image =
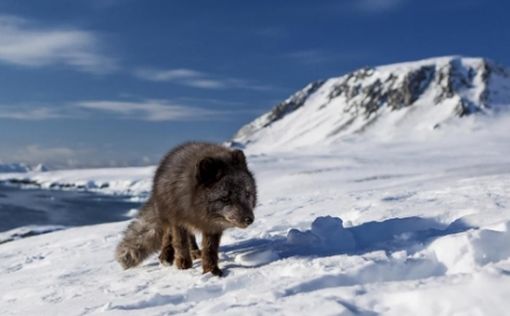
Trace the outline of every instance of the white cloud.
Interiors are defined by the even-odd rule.
[[[35,166],[36,164],[43,163],[52,167],[56,167],[60,168],[67,167],[75,167],[83,154],[90,154],[90,151],[72,149],[67,147],[47,147],[34,144],[16,148],[11,147],[9,151],[3,151],[0,153],[2,161],[11,162],[21,162],[30,165]]]
[[[160,82],[173,82],[188,86],[207,89],[221,89],[226,87],[225,81],[217,79],[214,79],[210,76],[202,72],[190,69],[185,69],[183,68],[177,69],[159,70],[153,69],[142,68],[134,71],[135,76],[141,79]]]
[[[223,82],[219,80],[207,79],[196,79],[188,81],[188,85],[193,87],[207,89],[221,89],[228,88],[228,82]]]
[[[11,107],[0,107],[0,119],[30,120],[34,121],[41,120],[54,119],[66,117],[66,115],[57,109],[45,107],[39,107],[15,109]]]
[[[166,100],[149,100],[138,102],[119,101],[99,100],[93,101],[84,101],[76,103],[77,107],[90,110],[108,112],[121,115],[122,118],[137,119],[152,121],[176,121],[199,120],[221,114],[221,112],[195,107],[179,105]]]
[[[0,151],[0,163],[23,163],[31,166],[35,166],[42,163],[51,169],[88,168],[103,167],[107,166],[116,167],[122,167],[140,165],[145,165],[157,163],[160,157],[160,153],[147,153],[140,157],[139,153],[130,151],[124,152],[119,156],[119,147],[105,147],[104,144],[85,144],[75,143],[71,147],[58,145],[40,144],[11,144],[8,150]]]
[[[98,112],[114,114],[113,118],[153,121],[195,121],[210,118],[217,119],[230,113],[226,111],[222,111],[212,110],[200,107],[185,105],[181,103],[168,100],[153,100],[131,101],[105,100],[86,100],[50,107],[33,105],[31,106],[0,106],[0,119],[6,119],[32,121],[56,119],[90,119]]]
[[[77,153],[72,149],[65,147],[49,147],[45,148],[38,145],[28,145],[23,151],[25,157],[30,157],[32,161],[38,162],[43,161],[47,161],[53,158],[57,157],[60,159],[71,159],[76,157]]]
[[[255,84],[242,79],[234,78],[224,78],[205,73],[205,72],[184,68],[160,70],[147,68],[140,68],[133,72],[134,76],[140,79],[158,82],[170,82],[187,86],[204,89],[238,89],[257,90],[261,91],[266,90],[272,90],[276,89],[275,87]]]
[[[135,71],[135,76],[139,77],[139,78],[148,80],[153,81],[163,81],[182,80],[186,80],[200,78],[205,76],[204,74],[198,71],[193,70],[189,69],[180,69],[162,70],[160,71],[148,69],[139,69]]]
[[[99,52],[100,42],[94,33],[80,30],[59,28],[41,28],[21,18],[9,16],[0,16],[0,62],[29,67],[38,67],[52,65],[64,65],[84,71],[96,73],[105,73],[110,72],[115,69],[115,61]]]

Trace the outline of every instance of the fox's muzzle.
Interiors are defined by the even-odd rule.
[[[248,211],[243,211],[235,207],[228,207],[223,213],[224,218],[229,222],[235,226],[241,228],[245,228],[252,224],[254,221],[254,216],[252,212]]]

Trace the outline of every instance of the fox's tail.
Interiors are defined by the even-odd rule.
[[[123,238],[116,248],[115,257],[124,269],[127,269],[138,265],[139,264],[150,255],[155,252],[161,247],[163,231],[157,220],[154,207],[150,201],[145,204],[137,218],[132,221],[124,233]]]

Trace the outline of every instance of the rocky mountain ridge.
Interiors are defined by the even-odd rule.
[[[268,148],[275,146],[292,147],[312,144],[318,142],[329,142],[370,130],[376,134],[380,128],[383,133],[398,134],[399,125],[408,126],[401,131],[407,133],[409,128],[416,130],[433,130],[452,119],[478,113],[485,113],[497,111],[510,107],[510,71],[487,59],[449,56],[412,62],[375,67],[366,67],[336,78],[318,81],[311,83],[252,122],[242,127],[234,137],[233,142],[245,146]]]

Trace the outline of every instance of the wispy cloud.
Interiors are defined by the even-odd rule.
[[[333,52],[327,51],[320,49],[302,49],[304,50],[299,50],[288,53],[282,55],[283,58],[292,60],[300,64],[305,65],[312,65],[323,64],[327,63],[352,62],[359,61],[365,59],[371,55],[366,52],[357,52],[351,51]]]
[[[210,76],[202,72],[196,70],[180,68],[181,69],[174,69],[160,70],[145,68],[141,68],[134,71],[135,76],[141,79],[159,82],[172,82],[188,86],[207,89],[222,89],[227,87],[226,80],[214,79]]]
[[[391,11],[398,9],[407,1],[405,0],[355,0],[353,8],[356,10],[361,11],[367,13],[379,13]]]
[[[77,157],[77,152],[71,148],[65,147],[42,147],[38,145],[29,145],[23,150],[24,156],[29,157],[35,162],[47,161],[52,158],[58,157],[61,159],[69,159]]]
[[[95,101],[84,101],[76,103],[77,107],[90,110],[107,112],[119,115],[123,118],[132,119],[137,119],[151,121],[178,121],[201,120],[222,114],[226,114],[220,112],[202,108],[179,105],[166,100],[149,100],[138,102],[117,101],[103,100],[97,100]]]
[[[305,50],[301,50],[289,53],[284,56],[304,64],[317,64],[327,62],[333,60],[334,56],[321,50],[315,49],[309,49]]]
[[[118,148],[107,142],[99,144],[74,143],[70,146],[50,144],[13,144],[9,146],[9,150],[0,151],[0,163],[23,163],[32,166],[42,163],[51,169],[87,168],[102,167],[108,166],[113,167],[120,167],[146,165],[157,163],[160,158],[160,152],[143,152],[143,154],[133,151],[123,151],[120,157]]]
[[[100,44],[98,38],[94,33],[76,29],[56,28],[45,28],[18,17],[8,16],[0,16],[0,62],[28,67],[37,67],[53,65],[65,65],[83,71],[97,73],[107,73],[115,70],[115,61],[100,52]]]
[[[219,76],[208,74],[208,73],[192,69],[182,68],[161,70],[149,68],[140,68],[133,72],[134,76],[140,79],[158,82],[169,82],[186,86],[204,89],[240,89],[257,90],[261,91],[266,90],[273,90],[278,88],[270,86],[257,84],[243,79],[233,78],[226,78]]]
[[[37,121],[59,119],[92,119],[100,113],[103,117],[106,112],[113,119],[126,119],[150,121],[198,121],[206,119],[222,119],[231,112],[210,109],[186,104],[182,102],[167,100],[147,100],[135,101],[113,100],[86,100],[62,104],[50,107],[37,105],[25,106],[0,106],[0,119],[32,121]]]
[[[63,118],[68,116],[61,111],[57,109],[46,107],[23,107],[19,108],[7,107],[0,107],[0,119],[5,119],[24,120],[33,121]]]
[[[12,146],[9,151],[2,151],[0,154],[1,161],[12,162],[22,162],[32,166],[39,163],[43,163],[52,167],[67,167],[67,168],[76,166],[81,157],[86,152],[83,150],[77,150],[62,146],[44,146],[33,144],[28,144],[30,145],[16,147],[12,148]]]

